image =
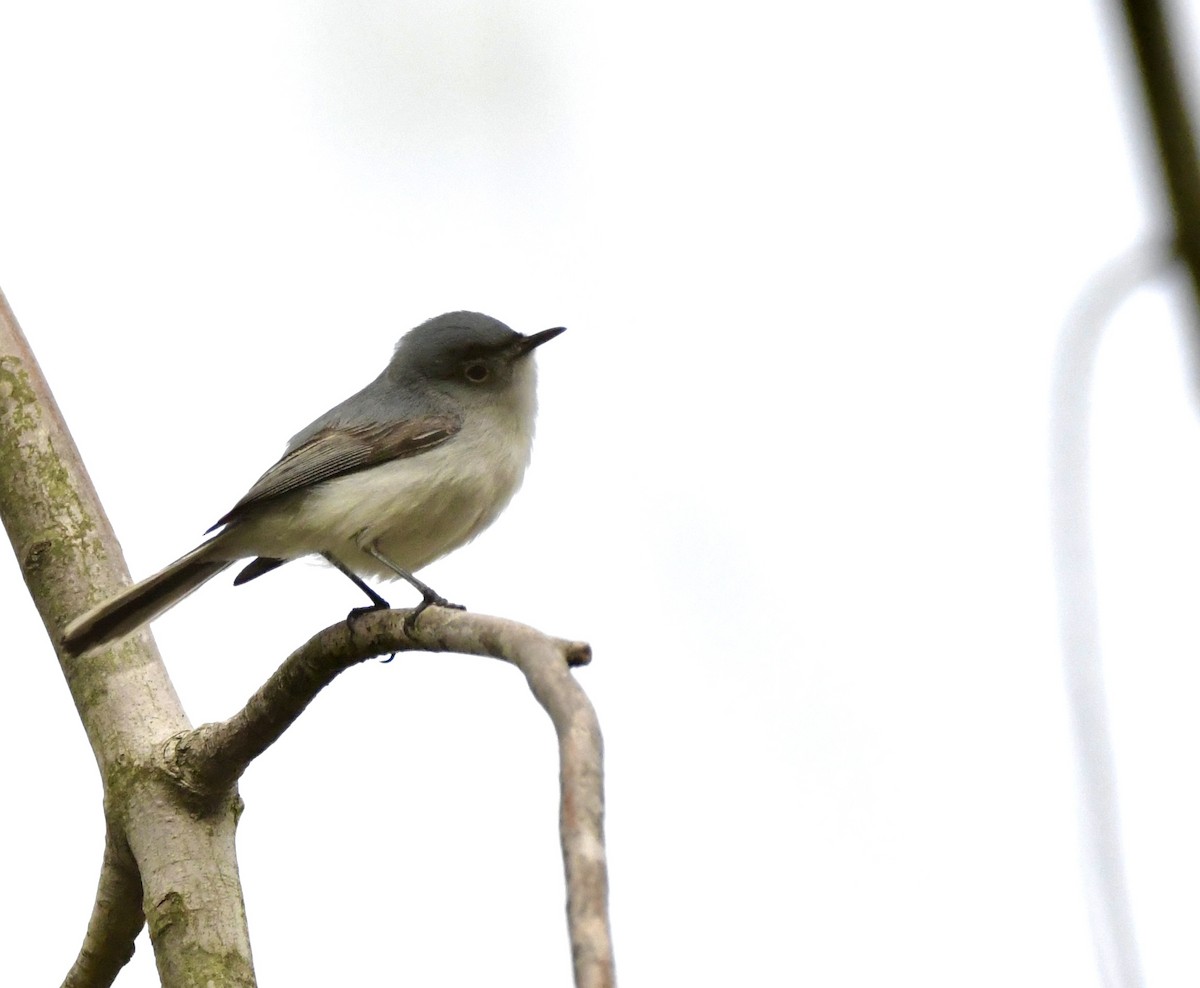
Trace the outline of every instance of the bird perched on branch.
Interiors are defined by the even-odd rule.
[[[148,623],[238,560],[251,558],[233,582],[240,585],[303,555],[320,555],[352,580],[372,600],[369,609],[391,606],[361,578],[405,579],[423,595],[410,623],[429,605],[451,606],[413,573],[471,540],[496,519],[520,485],[530,458],[536,408],[534,349],[563,332],[562,326],[524,336],[483,313],[453,312],[430,319],[401,338],[386,369],[366,387],[316,419],[291,440],[285,453],[208,532],[217,532],[183,557],[70,622],[61,639],[63,649],[74,656],[115,640]]]

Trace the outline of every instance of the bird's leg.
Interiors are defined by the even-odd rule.
[[[453,609],[466,610],[463,605],[451,603],[444,598],[427,585],[389,559],[380,552],[376,544],[372,543],[361,547],[363,551],[370,555],[407,582],[422,594],[422,601],[405,621],[406,630],[411,632],[420,614],[428,607],[432,605]]]
[[[351,622],[357,617],[370,612],[381,609],[390,609],[390,603],[380,595],[330,553],[322,553],[323,557],[348,578],[367,595],[372,602],[372,605],[352,609],[347,616],[347,623]],[[396,653],[392,652],[387,659],[382,660],[383,665],[394,659]]]
[[[352,618],[371,611],[390,608],[390,603],[370,587],[360,578],[330,553],[326,552],[322,554],[327,561],[336,568],[366,594],[371,601],[371,605],[353,609],[348,616],[348,620]]]

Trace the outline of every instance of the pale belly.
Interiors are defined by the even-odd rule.
[[[370,544],[395,564],[412,573],[471,540],[495,520],[520,486],[528,458],[528,446],[497,455],[493,446],[460,442],[461,438],[409,459],[397,460],[328,481],[275,503],[253,518],[233,527],[222,540],[235,557],[253,555],[287,559],[327,552],[359,574],[392,580],[397,575],[362,549]]]

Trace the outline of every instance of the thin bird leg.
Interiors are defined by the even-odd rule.
[[[366,594],[372,602],[371,606],[352,610],[349,617],[374,610],[390,608],[391,604],[375,591],[330,553],[326,552],[322,554],[327,561],[336,568]]]
[[[451,603],[437,593],[430,587],[402,568],[382,554],[374,543],[360,547],[363,551],[372,556],[398,576],[407,581],[422,594],[422,601],[406,620],[405,625],[411,630],[415,625],[417,619],[426,608],[432,605],[461,610],[465,610],[465,606]]]
[[[390,603],[371,588],[360,578],[329,553],[323,553],[324,558],[339,570],[366,594],[373,601],[371,606],[352,609],[347,616],[348,623],[360,615],[381,609],[390,609]],[[395,657],[396,653],[392,652],[387,659],[381,660],[383,665],[391,662]]]

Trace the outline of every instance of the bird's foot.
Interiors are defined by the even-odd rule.
[[[390,609],[390,604],[380,597],[379,602],[352,609],[348,614],[346,621],[353,631],[353,624],[355,620],[367,614],[382,610]],[[382,665],[390,662],[395,658],[396,652],[393,652],[385,659],[380,660]]]
[[[381,610],[390,609],[390,605],[386,601],[379,603],[375,603],[351,609],[347,615],[346,622],[351,623],[358,618],[370,613]]]
[[[466,610],[464,605],[452,603],[435,593],[429,592],[424,595],[421,603],[412,610],[404,622],[405,631],[410,634],[414,632],[417,621],[421,614],[430,606],[434,606],[457,610]]]

